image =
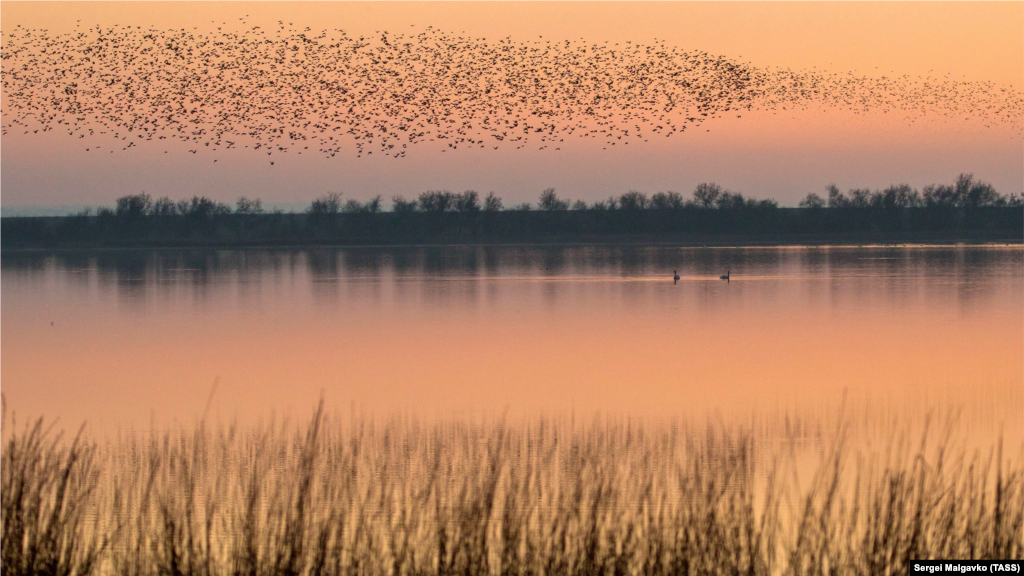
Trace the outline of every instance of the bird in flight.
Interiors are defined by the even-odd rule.
[[[405,156],[414,145],[439,146],[444,150],[516,148],[558,151],[568,137],[600,139],[605,149],[702,128],[710,132],[711,121],[725,117],[747,118],[749,111],[780,113],[816,108],[900,114],[909,124],[926,119],[969,120],[985,126],[1009,125],[1020,132],[1024,126],[1024,98],[1020,90],[991,83],[908,75],[868,77],[851,73],[757,67],[725,56],[670,46],[665,42],[612,44],[591,39],[491,40],[429,27],[396,34],[380,31],[371,36],[301,29],[281,21],[274,32],[248,25],[243,17],[237,30],[224,26],[208,31],[117,26],[82,28],[65,35],[17,26],[5,37],[0,68],[5,95],[0,134],[62,130],[74,137],[110,137],[124,150],[153,140],[180,140],[189,153],[233,147],[244,139],[247,149],[280,152],[316,151],[328,159],[339,154]]]

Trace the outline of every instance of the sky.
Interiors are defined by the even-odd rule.
[[[917,187],[950,181],[967,171],[1006,194],[1024,192],[1021,89],[1024,85],[1024,2],[801,3],[373,2],[196,2],[4,2],[0,5],[4,82],[11,76],[11,51],[21,43],[25,29],[53,38],[90,29],[133,26],[168,34],[184,29],[198,36],[242,32],[258,26],[271,38],[280,29],[365,36],[375,43],[382,32],[412,36],[431,28],[493,46],[500,41],[533,46],[570,41],[575,46],[638,44],[712,55],[758,70],[785,70],[841,77],[906,78],[910,87],[961,85],[962,91],[944,98],[958,107],[958,114],[943,114],[933,100],[917,97],[917,113],[892,108],[822,105],[773,107],[720,115],[669,137],[654,132],[614,147],[599,139],[567,136],[554,146],[535,138],[521,143],[450,148],[439,139],[410,141],[403,156],[360,154],[352,140],[340,140],[334,156],[294,147],[269,157],[251,147],[211,148],[191,142],[145,140],[125,149],[108,134],[39,129],[30,122],[22,129],[8,129],[0,141],[0,203],[3,207],[111,205],[117,197],[141,192],[176,199],[200,194],[231,204],[241,195],[296,206],[331,191],[362,201],[378,195],[413,197],[426,190],[495,192],[507,205],[536,200],[542,190],[553,186],[561,197],[594,201],[631,190],[691,192],[699,182],[713,182],[755,198],[773,198],[787,206],[833,182],[841,188],[880,188],[903,181]],[[996,120],[983,109],[997,95],[1012,104],[1008,113]],[[0,102],[7,127],[18,97],[5,88]],[[136,87],[152,81],[136,68],[132,80]],[[903,93],[890,95],[897,102],[909,101]],[[508,73],[487,69],[480,76]]]

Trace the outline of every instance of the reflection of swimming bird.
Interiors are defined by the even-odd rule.
[[[674,279],[674,284],[676,284],[680,278],[676,270],[673,271]]]
[[[720,278],[722,280],[730,281],[730,277],[731,271],[727,271],[727,274],[725,275],[721,275]]]

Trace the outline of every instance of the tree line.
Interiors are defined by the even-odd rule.
[[[535,205],[527,202],[505,207],[502,199],[491,192],[485,198],[473,190],[457,193],[446,191],[427,191],[412,199],[396,196],[392,197],[392,212],[400,213],[423,212],[431,213],[456,212],[543,211],[667,210],[691,208],[778,208],[777,201],[746,198],[740,193],[733,193],[714,183],[702,183],[694,190],[692,199],[688,199],[678,192],[659,192],[649,196],[645,193],[633,190],[620,195],[589,203],[583,200],[571,200],[558,197],[554,188],[544,189]],[[340,195],[331,192],[314,200],[309,209],[309,213],[372,213],[381,211],[381,197],[377,196],[366,203],[350,200],[342,203]]]
[[[427,191],[410,200],[400,195],[392,197],[391,213],[427,212],[494,212],[506,210],[518,211],[605,210],[772,209],[779,207],[777,200],[749,198],[738,192],[732,192],[715,183],[699,183],[689,199],[677,192],[660,192],[650,195],[635,190],[590,203],[583,200],[571,200],[558,197],[554,188],[544,189],[536,205],[522,203],[505,208],[502,199],[491,192],[485,198],[473,190],[457,193],[446,191]],[[1002,195],[990,184],[975,179],[973,174],[959,174],[953,185],[932,184],[919,191],[906,184],[892,185],[882,190],[855,188],[844,194],[835,184],[827,185],[825,197],[811,192],[797,204],[800,208],[869,209],[890,209],[924,207],[965,208],[988,207],[1024,207],[1024,198],[1016,194]],[[232,214],[253,215],[266,213],[261,200],[239,197],[233,210],[228,204],[200,196],[175,201],[166,196],[156,199],[145,193],[118,197],[113,209],[99,207],[95,215],[129,218],[172,216],[205,217]],[[382,196],[377,195],[365,202],[352,199],[343,201],[341,193],[331,192],[314,199],[306,212],[310,214],[332,214],[379,213],[385,211]],[[94,213],[88,208],[78,215],[89,216]]]
[[[915,207],[939,207],[962,208],[995,207],[1024,207],[1024,198],[1015,194],[1001,196],[991,184],[974,179],[973,174],[961,173],[952,185],[934,184],[927,186],[920,192],[906,184],[892,185],[883,190],[852,189],[844,195],[835,184],[828,185],[826,199],[814,193],[808,194],[798,205],[803,208],[876,208],[885,209]]]
[[[412,199],[394,196],[387,211],[380,195],[363,202],[331,192],[314,199],[304,213],[268,212],[259,198],[240,197],[233,207],[199,195],[176,201],[143,193],[119,197],[113,208],[105,207],[62,218],[5,218],[1,236],[5,245],[124,244],[228,244],[558,241],[599,241],[627,237],[671,241],[695,241],[725,236],[752,239],[818,236],[825,240],[846,236],[879,240],[1021,238],[1024,227],[1021,195],[1001,195],[993,186],[962,173],[952,184],[928,185],[921,192],[903,183],[880,190],[852,189],[845,193],[829,184],[824,195],[809,193],[796,208],[783,208],[774,199],[754,199],[712,183],[700,183],[688,197],[673,191],[649,195],[635,190],[590,203],[559,197],[552,187],[542,191],[536,204],[524,203],[507,207],[493,192],[483,197],[477,192],[426,191]]]

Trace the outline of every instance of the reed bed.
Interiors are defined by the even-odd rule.
[[[896,438],[881,450],[854,450],[846,432],[769,441],[738,423],[695,426],[600,420],[582,427],[559,419],[538,419],[521,423],[452,421],[426,425],[410,419],[355,419],[346,423],[324,416],[322,405],[307,423],[210,426],[203,421],[191,429],[129,434],[99,444],[81,433],[69,440],[39,420],[23,426],[5,421],[2,461],[2,567],[4,574],[222,575],[736,575],[905,574],[908,558],[1020,559],[1024,554],[1024,467],[1020,446],[1004,452],[1000,443],[987,452],[951,449],[954,429],[923,434],[913,443]],[[798,448],[811,442],[814,476],[801,479]]]

